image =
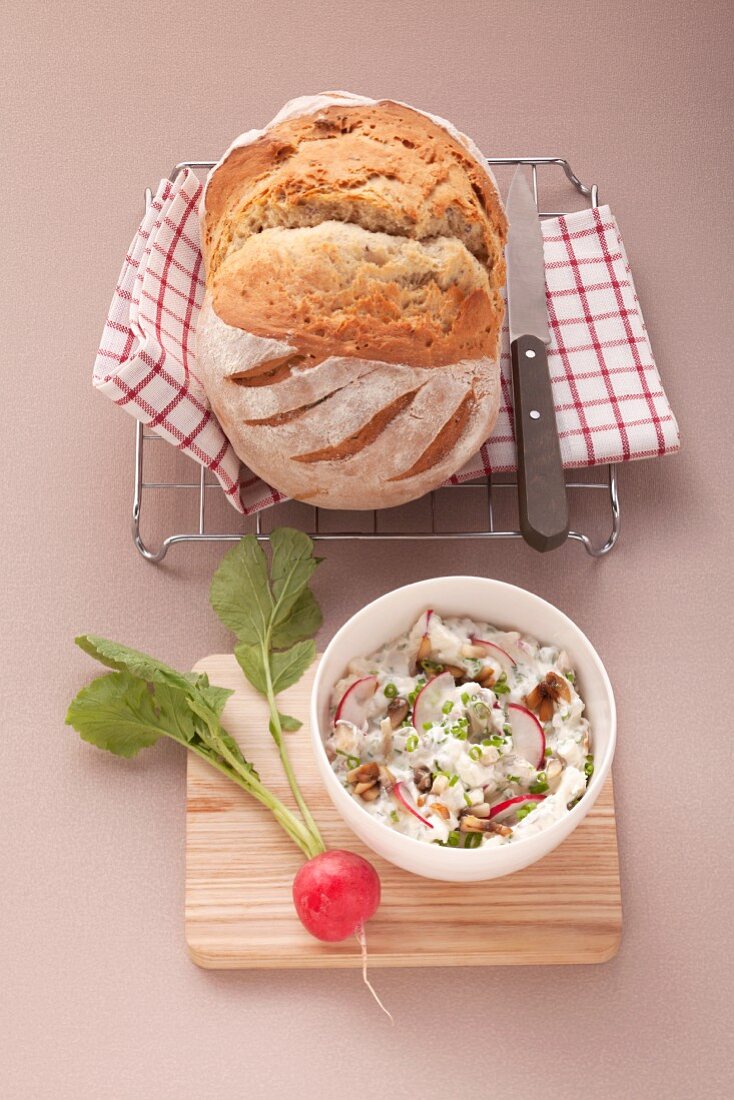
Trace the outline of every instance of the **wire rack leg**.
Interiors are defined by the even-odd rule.
[[[619,538],[621,527],[621,515],[618,492],[617,470],[615,465],[608,465],[608,489],[610,506],[612,517],[612,529],[606,541],[600,546],[595,546],[586,534],[575,532],[570,532],[568,538],[581,542],[589,555],[595,558],[602,557],[611,551]]]

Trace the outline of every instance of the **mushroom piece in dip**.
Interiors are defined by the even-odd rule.
[[[589,726],[568,654],[516,631],[500,631],[487,623],[456,617],[445,618],[427,609],[407,635],[395,639],[368,657],[354,658],[332,693],[331,732],[325,746],[337,777],[364,809],[387,825],[415,839],[456,847],[474,847],[512,843],[542,830],[565,815],[583,795],[593,770]]]

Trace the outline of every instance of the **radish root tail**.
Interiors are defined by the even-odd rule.
[[[388,1017],[393,1025],[395,1022],[393,1016],[383,1003],[369,980],[367,972],[367,961],[368,961],[366,936],[364,928],[364,925],[360,925],[354,934],[361,949],[362,971],[362,977],[365,984],[379,1007]]]

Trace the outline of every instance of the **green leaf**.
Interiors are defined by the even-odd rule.
[[[294,732],[300,729],[303,724],[300,720],[285,714],[279,711],[279,719],[282,730],[286,732]]]
[[[104,665],[118,671],[126,671],[146,682],[166,683],[188,688],[200,678],[195,674],[182,674],[164,663],[137,650],[92,634],[78,636],[75,640],[78,647]]]
[[[311,539],[302,532],[289,528],[277,528],[270,534],[272,554],[271,574],[272,592],[275,602],[272,625],[273,633],[277,634],[288,621],[312,574],[320,561],[313,556],[313,544]]]
[[[84,740],[117,755],[128,758],[135,756],[141,749],[153,745],[164,731],[159,726],[152,696],[145,682],[125,672],[114,672],[95,679],[80,691],[69,707],[65,722],[72,726]]]
[[[166,720],[172,723],[174,731],[182,716],[188,716],[188,727],[179,729],[179,739],[190,742],[195,732],[191,726],[190,714],[185,705],[183,694],[197,691],[219,717],[232,691],[210,685],[206,673],[181,673],[162,662],[139,651],[94,635],[81,635],[76,640],[76,644],[87,653],[108,667],[127,672],[133,677],[156,686],[155,696],[156,704],[166,710]],[[162,691],[165,686],[173,692],[179,692],[177,696],[170,696]]]
[[[281,622],[273,627],[271,639],[274,648],[286,648],[296,642],[313,636],[322,624],[323,618],[320,608],[313,594],[309,588],[305,588],[292,607],[288,619]]]
[[[311,639],[297,643],[288,650],[272,653],[270,657],[270,668],[273,691],[275,695],[296,683],[316,657],[315,645]],[[262,647],[240,645],[235,648],[235,656],[249,682],[261,695],[267,695],[267,679]]]
[[[276,600],[300,592],[308,582],[314,570],[321,560],[313,556],[313,543],[309,536],[301,531],[291,528],[284,527],[274,529],[269,537],[272,551],[271,577],[272,591]]]
[[[263,659],[263,647],[259,645],[240,645],[235,647],[234,654],[247,679],[255,689],[263,695],[267,695],[267,685],[266,674]]]
[[[156,723],[162,732],[186,745],[196,739],[201,726],[194,718],[188,705],[188,692],[175,686],[157,683],[148,694],[152,701]]]
[[[228,699],[234,694],[233,690],[207,684],[205,685],[197,685],[197,694],[203,698],[219,719]]]
[[[183,679],[183,686],[166,682],[151,682],[126,670],[122,670],[98,678],[79,692],[69,708],[66,721],[75,728],[83,739],[118,755],[130,758],[143,748],[154,744],[160,736],[167,736],[186,746],[204,739],[207,733],[209,720],[218,723],[218,716],[231,691],[203,684],[196,686]],[[189,704],[192,697],[198,698],[205,717],[197,713]]]
[[[316,653],[315,644],[311,639],[297,643],[288,650],[271,654],[270,660],[273,689],[276,695],[296,683],[315,659]]]
[[[236,740],[221,726],[215,713],[197,696],[187,698],[186,702],[192,713],[201,719],[205,727],[201,734],[207,745],[218,753],[228,764],[227,753],[235,760],[242,770],[257,777],[257,773],[254,768],[245,758]]]
[[[223,559],[213,577],[210,592],[211,605],[222,622],[237,635],[239,641],[247,645],[253,645],[266,638],[273,611],[273,600],[268,581],[266,558],[254,535],[248,535],[243,538]]]

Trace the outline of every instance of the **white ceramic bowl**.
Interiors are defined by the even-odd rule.
[[[586,636],[565,614],[543,599],[523,589],[501,581],[471,576],[432,578],[394,590],[364,607],[345,623],[329,643],[317,671],[311,698],[311,734],[318,768],[326,788],[340,816],[373,851],[403,869],[428,878],[451,881],[486,880],[518,871],[551,852],[578,826],[593,805],[610,771],[616,741],[616,708],[611,684],[600,658]],[[443,616],[466,616],[532,635],[542,642],[564,648],[570,656],[591,728],[594,773],[584,796],[566,816],[541,832],[503,846],[473,849],[455,849],[420,841],[397,832],[368,813],[345,789],[333,771],[323,744],[330,731],[330,700],[334,684],[343,676],[350,659],[370,653],[411,628],[423,610],[430,607]]]

